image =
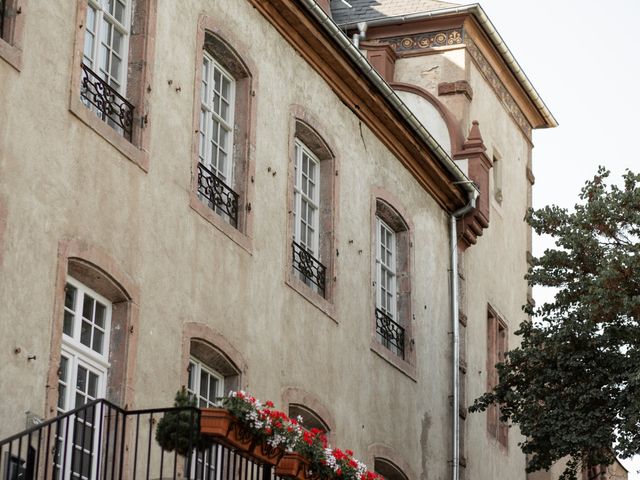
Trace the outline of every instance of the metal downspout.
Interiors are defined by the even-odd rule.
[[[477,197],[477,194],[469,194],[469,200],[467,205],[452,213],[450,217],[451,290],[451,314],[453,325],[453,360],[452,387],[453,391],[452,412],[452,480],[459,480],[460,444],[459,411],[460,395],[460,344],[459,311],[458,292],[459,288],[458,277],[457,223],[457,220],[463,218],[465,214],[472,210],[475,206]]]

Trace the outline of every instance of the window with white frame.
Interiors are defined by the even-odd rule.
[[[198,161],[198,191],[200,198],[204,201],[227,222],[238,228],[239,196],[234,189],[234,148],[235,100],[237,83],[233,75],[218,62],[206,49],[203,53],[201,77]]]
[[[85,28],[85,36],[83,52],[83,63],[110,86],[120,94],[124,94],[126,87],[127,68],[131,17],[131,0],[88,0]]]
[[[376,283],[377,287],[376,294],[376,307],[393,320],[396,320],[397,303],[396,298],[396,233],[380,218],[376,217],[377,230],[376,249],[377,253],[376,258]]]
[[[221,405],[219,399],[224,395],[224,376],[209,367],[195,357],[191,357],[189,361],[188,372],[188,384],[187,389],[191,396],[196,399],[199,408],[207,408]]]
[[[57,412],[61,414],[82,406],[96,399],[106,397],[107,373],[109,366],[109,337],[112,307],[111,302],[73,278],[69,277],[65,287],[63,330],[60,362],[58,372],[58,395]],[[96,431],[93,420],[85,415],[83,418],[77,417],[69,423],[68,430],[81,428],[84,432],[82,436],[74,436],[72,432],[65,437],[73,439],[67,446],[63,437],[57,440],[62,444],[57,450],[55,459],[56,465],[69,464],[71,456],[82,459],[70,467],[70,475],[75,478],[87,478],[97,459],[95,453],[91,447]]]
[[[294,173],[295,177],[294,192],[294,241],[312,255],[317,257],[319,249],[319,203],[320,187],[319,183],[320,177],[320,162],[310,149],[300,141],[295,140],[295,164]]]
[[[320,177],[321,173],[320,160],[301,140],[295,139],[294,185],[293,192],[293,267],[299,278],[314,291],[325,297],[326,267],[320,262]]]
[[[200,162],[206,166],[220,179],[229,185],[232,183],[233,167],[232,158],[233,140],[235,81],[232,75],[217,62],[208,52],[204,52],[202,69],[200,131],[199,154]]]
[[[82,50],[81,81],[80,95],[82,103],[121,135],[133,142],[133,124],[134,106],[126,98],[128,69],[129,44],[131,25],[131,0],[87,0],[84,41]]]
[[[409,226],[400,213],[393,206],[383,199],[377,198],[375,205],[375,237],[372,248],[372,255],[375,260],[374,270],[375,288],[373,293],[375,297],[375,350],[380,343],[386,350],[377,350],[385,355],[389,351],[401,359],[411,364],[414,359],[412,352],[411,323],[411,297],[410,252],[411,246]]]

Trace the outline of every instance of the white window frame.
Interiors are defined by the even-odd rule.
[[[121,0],[125,5],[123,23],[116,19],[108,10],[107,0],[87,0],[87,16],[85,20],[85,31],[83,47],[83,63],[119,93],[124,96],[126,91],[131,20],[132,8],[132,0]],[[114,77],[111,68],[111,58],[107,58],[101,58],[102,44],[105,21],[122,35],[120,52],[113,51],[113,43],[111,38],[107,46],[108,57],[114,52],[121,61],[121,66],[118,78]],[[94,25],[90,25],[89,18],[91,9],[95,12]],[[93,40],[93,46],[87,50],[87,41],[91,36]],[[119,0],[113,0],[115,5]]]
[[[66,283],[76,289],[73,308],[66,305],[66,285],[65,292],[63,327],[61,346],[61,356],[58,377],[58,389],[59,395],[57,409],[58,414],[62,414],[80,406],[76,404],[76,394],[81,393],[85,398],[85,403],[106,396],[108,370],[110,366],[108,359],[109,355],[112,303],[107,299],[72,277],[68,277]],[[91,320],[92,334],[90,342],[93,346],[93,333],[97,330],[103,332],[101,353],[86,345],[81,342],[84,301],[86,295],[94,300]],[[73,442],[74,437],[73,430],[77,422],[90,423],[85,419],[68,417],[68,432],[67,439],[72,439],[71,443],[61,448],[65,459],[61,459],[68,467],[65,480],[72,478],[86,478],[72,471],[71,461],[73,450],[78,448]],[[87,382],[91,373],[97,376],[96,393],[92,396],[85,390],[80,392],[77,387],[79,368],[84,368],[87,372]],[[94,323],[96,301],[105,306],[103,328]],[[64,332],[64,318],[72,318],[72,329],[70,335]],[[97,461],[97,454],[85,450],[85,453],[92,453],[92,464],[91,469],[95,472]],[[94,413],[94,418],[98,419],[102,413],[99,409]],[[67,363],[66,372],[62,371],[63,357]],[[94,444],[97,440],[98,431],[94,430]],[[60,395],[62,385],[64,389],[64,395]],[[66,373],[66,377],[61,377],[62,373]],[[61,437],[58,441],[65,442]]]
[[[394,322],[398,323],[397,312],[397,275],[396,271],[397,265],[397,233],[386,223],[380,217],[376,216],[376,307],[390,317]],[[383,283],[383,274],[386,274],[390,279],[390,284],[388,290]],[[389,306],[382,298],[386,293],[391,294],[391,301]],[[382,249],[389,253],[391,258],[390,262],[386,261],[382,254]],[[389,245],[383,243],[382,232],[388,233]]]
[[[197,408],[220,407],[220,401],[218,399],[224,395],[224,376],[208,366],[203,362],[192,355],[189,359],[189,379],[192,380],[187,386],[187,392],[197,400]],[[208,397],[203,397],[200,393],[201,372],[205,372],[210,377],[217,379],[217,387],[213,399]]]
[[[226,69],[208,52],[204,50],[203,55],[201,86],[201,106],[199,136],[199,161],[230,187],[233,185],[234,163],[233,159],[234,147],[234,136],[236,81],[232,74]],[[228,111],[228,118],[225,118],[215,111],[214,97],[217,93],[220,97],[220,102],[223,101],[222,92],[215,90],[215,77],[216,71],[229,82]],[[219,133],[224,130],[227,136],[226,152],[219,144],[214,142],[213,130],[215,121],[219,124],[219,131],[215,133],[218,143],[220,138]],[[221,150],[226,156],[226,162],[221,169],[219,166],[219,154]],[[215,152],[215,165],[213,157]]]
[[[304,248],[320,262],[319,255],[319,228],[320,206],[320,160],[303,142],[296,138],[295,141],[295,160],[294,205],[294,241]],[[309,177],[306,178],[315,185],[312,197],[303,191],[303,159],[305,155],[309,160],[309,172],[314,171],[313,180]],[[312,222],[308,223],[302,219],[302,212],[303,206],[309,208],[313,214]],[[305,239],[302,238],[302,228],[306,229]],[[312,235],[307,234],[310,227]]]

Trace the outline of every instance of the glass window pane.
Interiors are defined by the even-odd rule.
[[[188,388],[190,391],[195,393],[196,386],[195,383],[196,376],[195,375],[196,365],[192,362],[190,362],[188,368]]]
[[[111,59],[111,65],[110,72],[109,72],[111,76],[118,80],[118,83],[120,83],[121,75],[121,65],[122,63],[120,59],[114,54],[112,54]]]
[[[90,323],[85,321],[82,321],[81,328],[81,335],[80,340],[82,344],[88,347],[91,347],[91,338],[92,328]]]
[[[89,380],[87,394],[91,397],[95,399],[97,397],[98,393],[98,377],[95,373],[91,372],[89,372]]]
[[[89,320],[91,320],[93,315],[93,304],[94,300],[88,295],[84,294],[83,311],[83,317]]]
[[[92,349],[98,353],[102,354],[103,352],[104,334],[101,330],[94,329],[93,342]]]
[[[123,49],[123,41],[124,39],[123,34],[116,30],[114,30],[113,35],[113,42],[112,49],[120,56],[124,55],[123,54],[122,47]]]
[[[69,336],[73,336],[73,329],[74,317],[73,313],[69,312],[70,311],[65,310],[64,314],[63,329],[63,333]]]
[[[116,0],[115,5],[115,9],[114,16],[119,22],[124,24],[126,7],[125,9],[125,3]]]
[[[207,372],[201,371],[200,378],[200,396],[206,398],[207,398],[208,386],[208,376]]]
[[[58,372],[58,376],[60,380],[66,383],[68,383],[68,360],[66,357],[62,356],[61,358]]]
[[[97,301],[96,304],[94,322],[95,324],[102,328],[104,328],[105,324],[105,319],[106,307]]]
[[[88,373],[86,368],[82,366],[78,366],[77,370],[77,374],[76,389],[82,392],[85,392],[86,386],[87,377],[87,373]]]
[[[218,379],[212,376],[210,376],[210,380],[209,391],[208,400],[211,402],[215,402],[216,396],[216,392],[218,384]]]
[[[57,405],[59,409],[63,410],[65,409],[66,391],[66,386],[63,385],[59,383],[58,388],[58,400]]]

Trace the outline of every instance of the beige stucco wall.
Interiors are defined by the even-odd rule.
[[[1,361],[0,438],[23,428],[26,410],[45,416],[45,395],[53,317],[58,244],[62,238],[81,239],[109,254],[139,287],[139,322],[133,407],[169,406],[184,377],[181,364],[182,332],[185,322],[203,322],[222,335],[242,354],[248,368],[242,383],[257,396],[280,404],[283,388],[293,386],[309,391],[329,408],[336,422],[334,437],[339,446],[353,449],[358,457],[368,462],[367,446],[381,442],[393,448],[421,478],[442,479],[449,477],[450,333],[448,279],[448,232],[446,215],[366,127],[361,125],[326,84],[248,2],[159,2],[153,83],[150,96],[150,168],[146,174],[68,111],[76,0],[56,3],[31,2],[26,21],[23,70],[19,73],[0,59],[0,179],[0,199],[8,212],[0,277],[0,357]],[[242,40],[257,68],[254,223],[252,254],[246,251],[189,208],[194,97],[197,22],[201,12],[209,15]],[[339,203],[336,314],[337,323],[284,283],[290,261],[287,255],[287,174],[290,146],[290,105],[302,105],[320,121],[341,161],[338,173]],[[416,379],[410,378],[370,350],[372,290],[372,188],[379,187],[399,198],[413,226],[413,309],[415,316]]]

